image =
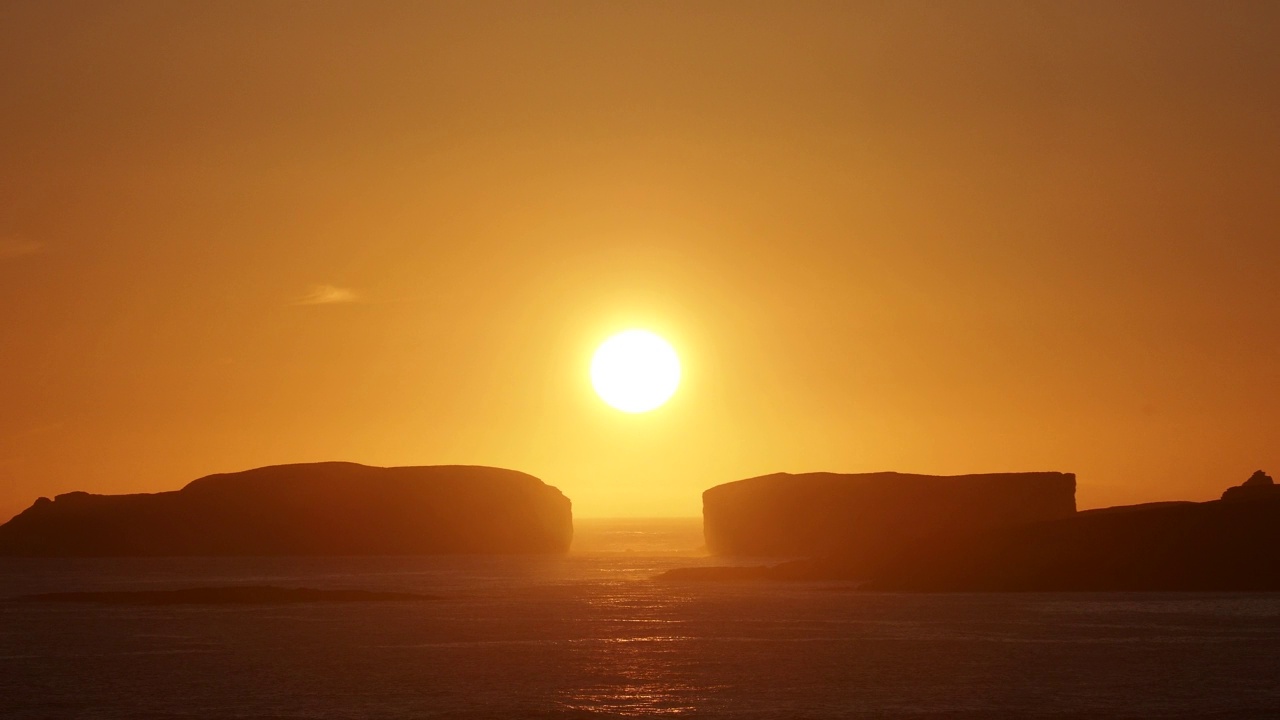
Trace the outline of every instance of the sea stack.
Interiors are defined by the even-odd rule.
[[[0,527],[0,556],[169,556],[495,554],[553,554],[567,552],[572,539],[571,503],[559,490],[530,475],[512,470],[478,466],[375,467],[339,462],[274,466],[201,478],[176,491],[127,495],[99,495],[77,492],[37,500],[31,507]]]
[[[861,474],[812,473],[766,475],[712,487],[703,493],[704,532],[708,549],[715,554],[782,557],[879,556],[899,546],[933,536],[975,531],[1016,524],[1068,517],[1075,513],[1075,474],[1055,472],[1035,472],[940,476],[885,472]]]

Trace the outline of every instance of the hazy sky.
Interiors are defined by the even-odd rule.
[[[705,487],[778,470],[961,472],[1051,470],[1078,472],[1081,507],[1164,499],[1210,499],[1259,468],[1280,469],[1280,2],[602,2],[206,3],[166,2],[0,3],[0,521],[45,494],[171,490],[200,475],[277,463],[340,459],[375,464],[482,463],[526,470],[567,492],[578,515],[697,515]],[[631,325],[663,333],[683,356],[684,385],[667,407],[645,416],[618,414],[593,396],[586,369],[596,343]]]

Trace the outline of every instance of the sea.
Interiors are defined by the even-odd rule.
[[[845,583],[667,583],[654,578],[666,569],[727,562],[704,555],[698,520],[577,520],[574,550],[564,557],[297,557],[0,560],[0,598],[47,592],[167,589],[243,585],[414,592],[433,596],[425,602],[353,602],[280,605],[146,606],[0,602],[0,717],[4,719],[257,720],[335,720],[424,718],[581,718],[618,717],[970,719],[981,718],[1280,718],[1280,594],[906,594],[865,592]]]

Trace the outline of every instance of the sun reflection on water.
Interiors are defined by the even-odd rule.
[[[564,693],[560,707],[580,712],[627,717],[690,715],[705,710],[708,698],[722,688],[699,683],[689,661],[688,644],[696,642],[697,638],[680,632],[687,622],[675,618],[678,607],[689,599],[678,594],[637,595],[634,590],[629,594],[605,595],[591,601],[615,631],[609,635],[581,639],[572,644],[581,655],[580,663],[589,682]]]
[[[561,703],[563,707],[574,710],[629,717],[669,715],[686,715],[704,709],[701,704],[716,688],[695,683],[691,673],[682,672],[675,660],[685,654],[674,647],[695,639],[681,636],[647,636],[588,641],[585,660],[592,665],[591,676],[597,681],[569,692]]]

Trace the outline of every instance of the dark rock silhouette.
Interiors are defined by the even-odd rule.
[[[868,588],[891,590],[967,591],[1280,591],[1280,496],[1274,495],[1249,502],[1223,500],[1200,503],[1157,503],[1082,512],[1068,519],[1015,526],[929,546],[919,545],[906,549],[869,578]],[[835,564],[812,567],[818,575],[841,572]]]
[[[274,466],[201,478],[177,491],[128,495],[93,495],[79,491],[40,500],[0,528],[0,556],[357,555],[471,553],[520,554],[567,552],[572,538],[571,505],[561,492],[530,475],[500,468],[453,466],[377,468],[350,463],[333,462]]]
[[[886,472],[848,475],[825,473],[767,475],[713,487],[703,493],[704,531],[709,551],[724,555],[820,557],[836,552],[849,566],[869,568],[879,563],[887,550],[934,536],[973,531],[1015,523],[1068,517],[1075,512],[1075,475],[1055,472],[936,476]]]
[[[283,604],[337,602],[417,602],[436,599],[431,596],[411,593],[356,590],[325,590],[305,588],[286,588],[267,586],[230,586],[222,587],[188,588],[172,590],[73,592],[47,593],[11,597],[10,602],[56,603],[92,603],[116,605],[206,605]]]
[[[1280,497],[1280,486],[1276,485],[1271,477],[1262,470],[1258,470],[1241,485],[1228,488],[1222,495],[1222,500],[1247,500],[1270,497]]]
[[[861,540],[847,539],[801,559],[764,568],[685,568],[662,575],[669,581],[834,580],[859,582],[864,589],[899,591],[1280,591],[1280,496],[1270,478],[1259,471],[1243,485],[1229,490],[1222,500],[1206,502],[1162,502],[1078,512],[1056,518],[980,526],[949,523],[940,532],[900,535],[897,542],[872,547],[859,544]]]

